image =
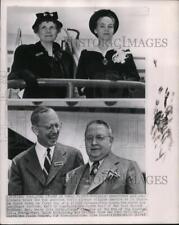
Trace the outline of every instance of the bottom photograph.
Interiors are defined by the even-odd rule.
[[[140,99],[139,100],[97,101],[31,101],[9,101],[8,110],[8,159],[9,163],[8,176],[8,195],[64,195],[97,194],[146,194],[145,179],[146,175],[145,166],[145,117],[144,100]]]

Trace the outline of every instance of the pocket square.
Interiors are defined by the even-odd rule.
[[[63,164],[63,161],[57,161],[59,162],[54,162],[54,166],[56,167],[59,166],[63,166],[64,162]]]
[[[113,171],[109,170],[107,175],[107,179],[110,180],[118,178],[120,178],[120,174],[119,174],[118,170]]]

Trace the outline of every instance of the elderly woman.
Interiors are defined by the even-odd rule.
[[[29,45],[22,45],[17,48],[15,52],[13,64],[8,79],[23,79],[26,83],[26,87],[24,93],[23,98],[62,98],[66,97],[66,87],[39,87],[37,83],[37,78],[73,78],[74,69],[74,62],[72,56],[66,52],[62,50],[59,44],[55,42],[56,38],[62,27],[62,22],[58,21],[58,17],[57,12],[50,13],[48,12],[35,14],[37,17],[35,22],[32,27],[34,32],[40,39],[37,43]]]
[[[113,48],[113,36],[116,32],[118,30],[119,24],[118,18],[114,12],[110,10],[103,9],[96,12],[90,17],[89,26],[90,30],[98,39],[98,44],[96,48],[83,50],[80,57],[76,77],[79,79],[88,79],[111,80],[131,80],[138,81],[140,78],[137,71],[133,58],[129,50],[121,50]],[[129,97],[129,93],[127,89],[111,88],[87,88],[79,89],[80,94],[84,95],[88,98],[108,98]]]

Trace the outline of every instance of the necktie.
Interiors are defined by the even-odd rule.
[[[95,161],[94,163],[93,161],[92,168],[90,174],[90,175],[95,176],[97,173],[99,165],[99,161]]]
[[[51,162],[51,158],[50,151],[51,151],[49,147],[47,150],[47,154],[46,154],[44,162],[44,166],[43,171],[46,178],[47,178],[50,170]]]

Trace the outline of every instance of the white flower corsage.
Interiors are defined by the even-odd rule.
[[[130,50],[124,51],[126,50],[117,50],[117,51],[112,57],[112,61],[115,63],[121,63],[122,64],[126,62],[124,61],[128,58],[128,54],[131,54]]]

